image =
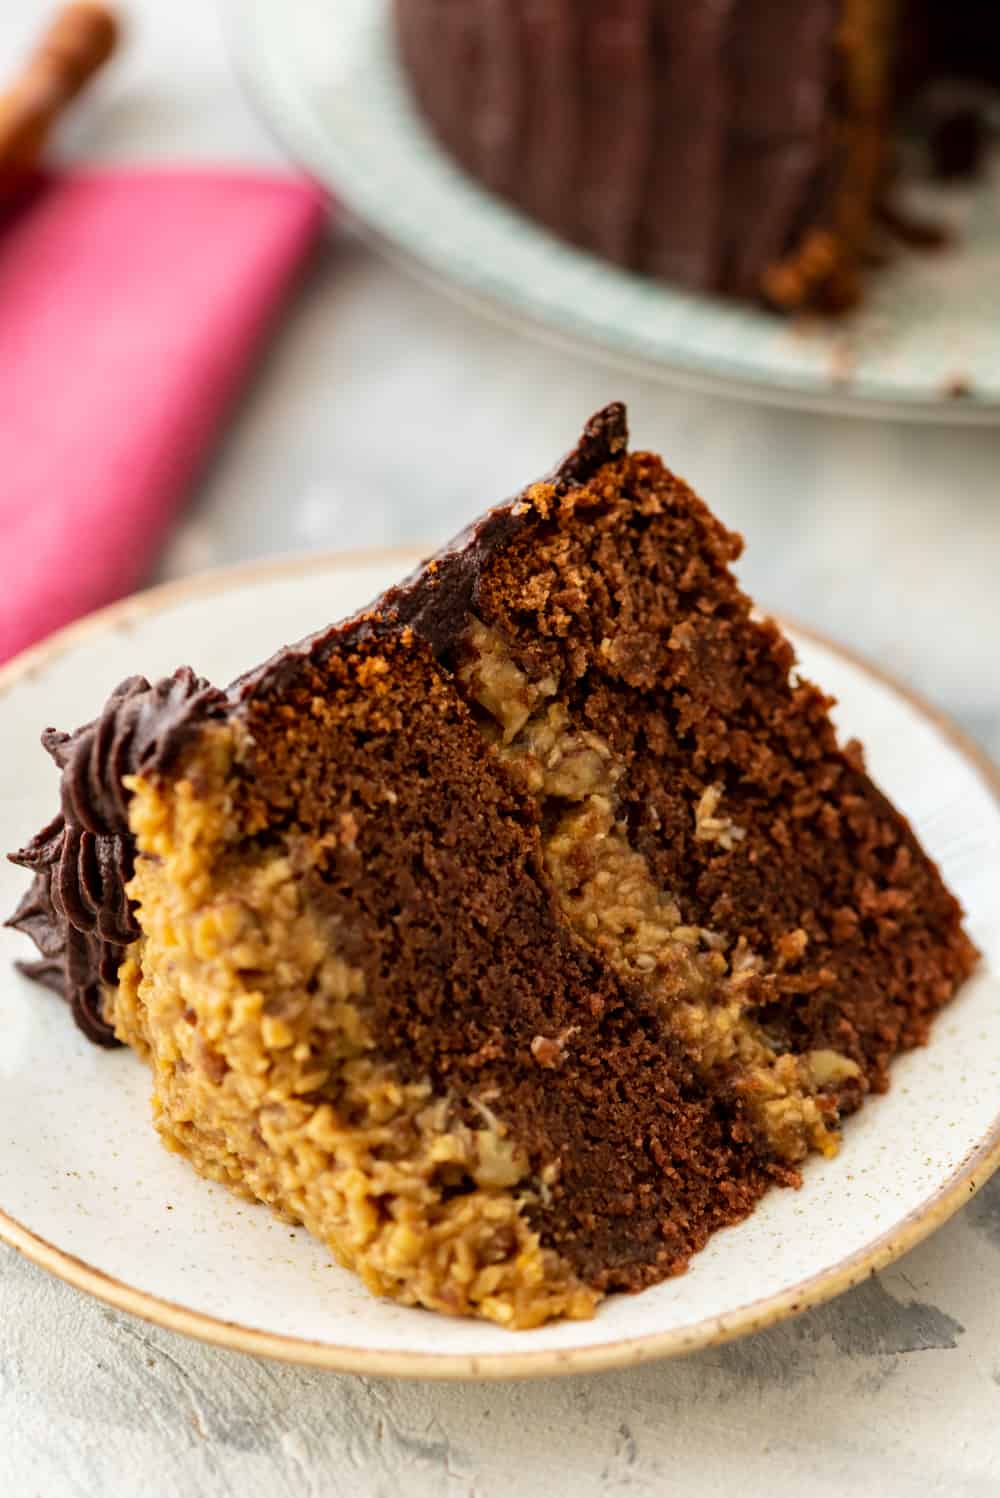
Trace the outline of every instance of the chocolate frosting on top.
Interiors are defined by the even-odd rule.
[[[516,499],[491,510],[399,584],[385,592],[374,606],[374,613],[410,627],[427,639],[437,654],[447,649],[464,627],[474,604],[478,582],[486,561],[515,535],[531,515],[531,506]],[[628,440],[626,411],[623,403],[612,403],[594,415],[584,428],[580,440],[547,480],[558,494],[585,484],[600,468],[625,452]]]
[[[114,690],[98,717],[71,734],[46,729],[41,742],[61,771],[59,814],[10,860],[34,874],[31,886],[6,924],[32,937],[40,958],[18,964],[22,971],[66,997],[79,1027],[92,1040],[107,1047],[118,1044],[101,1011],[104,986],[113,985],[126,947],[141,934],[126,889],[134,869],[134,843],[129,829],[127,776],[167,771],[185,744],[208,721],[225,717],[258,692],[278,689],[306,658],[324,658],[351,632],[413,628],[440,654],[467,622],[485,562],[519,531],[531,514],[531,505],[520,496],[490,511],[417,570],[359,614],[284,649],[223,692],[185,667],[154,684],[139,675],[126,679]],[[625,452],[628,434],[624,405],[614,402],[590,418],[578,443],[546,481],[559,493],[584,484],[602,467]]]

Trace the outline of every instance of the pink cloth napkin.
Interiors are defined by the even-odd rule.
[[[189,484],[297,273],[322,228],[326,204],[318,189],[295,179],[203,170],[71,172],[41,180],[0,229],[0,661],[63,624],[131,590],[145,578]]]

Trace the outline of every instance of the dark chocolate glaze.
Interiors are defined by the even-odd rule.
[[[389,589],[366,610],[284,649],[223,692],[184,667],[154,684],[137,675],[117,686],[97,718],[69,735],[47,728],[41,742],[60,769],[61,812],[10,860],[34,874],[31,886],[7,923],[33,939],[40,958],[19,964],[20,970],[65,997],[81,1030],[96,1043],[109,1047],[118,1044],[102,1013],[102,990],[115,982],[125,948],[141,934],[126,889],[134,868],[134,845],[129,829],[127,775],[164,773],[206,722],[235,713],[252,697],[280,689],[306,658],[324,658],[351,635],[413,628],[438,655],[456,640],[475,605],[477,585],[486,561],[515,536],[531,511],[520,496],[490,511],[398,585]],[[586,483],[600,468],[627,450],[625,406],[614,402],[589,420],[578,443],[548,479],[558,493]]]
[[[840,68],[842,0],[620,0],[614,5],[572,0],[394,0],[399,52],[418,105],[438,138],[479,181],[526,209],[562,237],[631,268],[693,287],[755,295],[767,266],[796,246],[807,206],[824,212],[832,147],[831,104]],[[460,11],[466,43],[459,57],[448,43]]]
[[[487,560],[511,540],[529,517],[530,508],[522,502],[533,485],[510,500],[488,511],[396,585],[389,588],[364,610],[279,651],[261,666],[237,679],[228,690],[232,701],[244,701],[258,693],[281,688],[305,657],[322,660],[349,633],[384,632],[408,626],[428,641],[435,654],[441,655],[457,638],[474,607],[479,580]],[[585,484],[602,466],[625,453],[628,441],[627,415],[624,405],[616,401],[603,408],[587,422],[577,444],[542,482],[551,485],[557,494]]]
[[[477,587],[485,562],[517,533],[531,511],[515,499],[490,511],[398,585],[388,590],[377,602],[373,611],[391,622],[409,626],[426,639],[438,655],[447,649],[462,631],[475,604]],[[601,467],[626,451],[628,439],[626,411],[622,403],[612,403],[592,417],[585,427],[579,442],[547,480],[559,493],[586,483]]]
[[[416,103],[438,140],[474,178],[520,207],[560,237],[631,269],[698,289],[757,299],[767,271],[797,252],[811,229],[837,229],[845,194],[853,213],[870,196],[863,163],[896,112],[930,81],[950,77],[1000,84],[1000,7],[992,0],[907,0],[884,37],[881,5],[856,20],[842,0],[555,0],[394,0],[398,52]],[[930,120],[932,152],[946,174],[974,167],[986,137],[988,111],[981,101],[959,118],[949,117],[943,142]],[[851,103],[852,56],[858,48],[863,68],[887,46],[896,84],[876,106],[868,96]],[[845,121],[872,127],[854,171],[843,145]],[[850,234],[846,251],[863,253]]]

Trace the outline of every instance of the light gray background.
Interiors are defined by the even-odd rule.
[[[396,1384],[298,1371],[204,1348],[91,1302],[0,1247],[0,1494],[7,1498],[233,1495],[442,1498],[546,1495],[767,1493],[775,1498],[1000,1494],[1000,1177],[962,1215],[899,1265],[829,1306],[742,1343],[636,1372],[522,1386]],[[483,321],[380,261],[354,235],[327,245],[216,454],[162,563],[162,577],[274,552],[442,540],[478,510],[549,466],[593,409],[612,397],[627,398],[636,442],[658,448],[750,542],[742,576],[761,601],[858,648],[925,693],[999,756],[1000,432],[850,422],[686,395],[564,355]],[[135,0],[127,51],[60,137],[63,154],[93,159],[279,163],[282,159],[231,77],[216,11],[206,0]],[[44,7],[0,0],[0,68],[12,65]]]

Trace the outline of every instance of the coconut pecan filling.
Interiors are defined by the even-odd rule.
[[[499,634],[477,619],[467,629],[455,676],[461,690],[482,709],[481,730],[499,759],[539,805],[544,862],[563,916],[579,938],[600,953],[615,971],[642,984],[659,1002],[664,1021],[704,1077],[723,1082],[742,1098],[767,1148],[785,1162],[800,1162],[812,1149],[831,1156],[838,1147],[836,1101],[828,1090],[861,1074],[855,1062],[829,1049],[798,1053],[777,1049],[754,1015],[750,979],[762,973],[762,964],[742,938],[688,924],[674,894],[658,885],[647,860],[632,844],[615,790],[626,771],[603,736],[573,722],[552,675],[534,681],[520,669]],[[737,848],[746,834],[723,813],[721,787],[708,785],[691,809],[695,838]],[[572,1034],[565,1034],[553,1044],[571,1045]],[[801,946],[807,939],[803,930],[791,938]]]

